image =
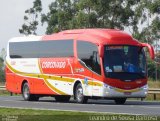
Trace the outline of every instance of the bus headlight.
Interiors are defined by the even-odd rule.
[[[105,87],[109,89],[115,89],[113,87],[106,84],[104,84],[104,88]]]
[[[104,84],[104,87],[108,88],[109,86],[110,85]]]

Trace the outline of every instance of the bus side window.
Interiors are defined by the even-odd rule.
[[[83,64],[81,65],[86,66],[93,71],[99,74],[101,74],[100,61],[99,62],[100,58],[99,60],[98,47],[94,44],[89,42],[83,41],[77,41],[77,49],[78,57]]]

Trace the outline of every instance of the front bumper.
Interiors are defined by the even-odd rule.
[[[110,98],[118,98],[116,97],[123,98],[121,97],[125,98],[123,97],[128,98],[145,98],[148,92],[148,85],[145,85],[142,87],[129,90],[126,90],[113,87],[110,86],[105,84],[104,86],[103,93],[103,97]]]

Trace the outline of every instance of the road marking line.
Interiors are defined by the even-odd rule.
[[[140,106],[138,107],[147,108],[155,108],[160,109],[160,107],[150,107],[144,106]]]

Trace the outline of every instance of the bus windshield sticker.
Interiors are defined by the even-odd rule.
[[[105,68],[106,72],[112,72],[112,71],[108,66]]]
[[[114,72],[122,72],[122,66],[118,65],[119,66],[113,66]]]
[[[124,51],[126,55],[128,52],[128,46],[124,46]]]
[[[87,86],[88,84],[88,78],[84,78],[84,82]]]
[[[105,49],[108,50],[112,50],[119,49],[123,49],[123,46],[109,46]]]

